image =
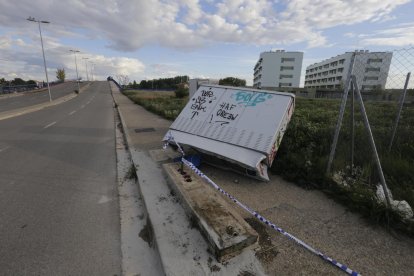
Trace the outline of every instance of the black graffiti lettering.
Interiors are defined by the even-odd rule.
[[[222,109],[219,109],[216,114],[217,117],[220,117],[225,119],[232,120],[232,121],[236,119],[238,116],[238,114],[235,114],[237,115],[228,112]]]
[[[209,91],[203,90],[201,92],[201,96],[204,97],[213,97],[214,95],[213,91]]]

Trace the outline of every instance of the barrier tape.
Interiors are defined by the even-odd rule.
[[[234,197],[220,187],[206,175],[202,172],[193,164],[189,161],[184,158],[184,153],[180,145],[175,141],[170,132],[167,135],[167,141],[163,148],[165,149],[169,141],[173,141],[177,146],[179,150],[183,155],[181,159],[182,162],[204,180],[211,185],[217,190],[226,196],[240,207],[251,214],[258,219],[263,223],[287,237],[305,248],[316,255],[320,257],[324,260],[333,265],[352,276],[357,276],[362,275],[357,272],[331,258],[307,244],[303,241],[299,239],[277,226],[273,223],[245,205],[239,201]]]

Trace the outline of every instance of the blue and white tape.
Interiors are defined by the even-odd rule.
[[[299,239],[277,226],[273,223],[239,201],[234,197],[220,187],[193,164],[187,160],[182,157],[181,161],[188,167],[192,170],[204,180],[211,185],[217,190],[226,196],[240,207],[251,214],[265,224],[271,228],[277,231],[283,235],[294,241],[302,246],[331,264],[337,267],[343,271],[351,275],[355,276],[360,275],[359,273],[342,264],[331,258],[307,244],[303,241]],[[180,145],[175,141],[170,132],[167,135],[167,140],[175,143],[180,151],[184,157],[184,153]],[[165,144],[164,148],[167,146]]]

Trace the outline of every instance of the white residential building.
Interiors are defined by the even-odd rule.
[[[387,79],[392,57],[392,52],[372,52],[361,50],[362,51],[349,52],[333,57],[311,65],[306,68],[305,83],[305,88],[315,88],[338,89],[342,89],[350,73],[356,76],[358,87],[363,91],[368,91],[377,88],[385,89]],[[351,61],[353,56],[355,56],[352,72],[350,72]]]
[[[277,51],[262,52],[254,68],[254,77],[253,86],[256,88],[264,88],[262,89],[285,87],[299,87],[303,56],[303,52],[286,52],[283,50],[275,50]]]

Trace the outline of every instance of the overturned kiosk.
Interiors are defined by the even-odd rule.
[[[267,169],[271,166],[294,110],[295,98],[294,94],[245,88],[231,87],[215,85],[201,85],[170,127],[163,140],[173,144],[171,138],[180,145],[201,153],[203,162],[226,169],[232,170],[261,180],[268,181]]]

